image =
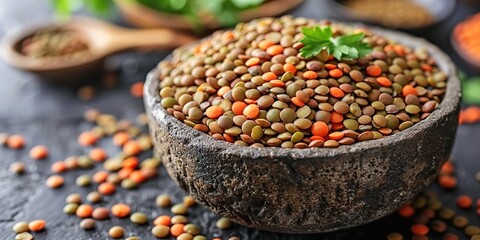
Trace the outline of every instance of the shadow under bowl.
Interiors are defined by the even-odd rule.
[[[159,71],[154,70],[148,74],[144,90],[144,99],[149,121],[150,132],[155,146],[155,155],[161,158],[170,176],[200,203],[209,209],[236,222],[251,227],[269,231],[289,233],[313,233],[326,232],[358,226],[381,218],[393,212],[434,181],[441,165],[449,156],[454,142],[460,105],[460,82],[457,76],[455,67],[447,55],[438,48],[425,40],[402,33],[375,28],[370,28],[374,31],[408,46],[426,48],[443,71],[449,74],[446,93],[439,107],[424,120],[401,132],[380,139],[361,142],[333,149],[321,148],[298,149],[241,147],[227,142],[215,140],[207,134],[194,130],[167,113],[160,103],[159,88]]]

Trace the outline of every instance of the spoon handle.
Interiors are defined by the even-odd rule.
[[[164,49],[170,49],[178,47],[189,43],[198,39],[193,36],[178,32],[167,29],[160,28],[158,29],[127,30],[122,30],[116,34],[115,38],[112,42],[111,48],[115,49],[118,51],[130,49],[155,50]]]

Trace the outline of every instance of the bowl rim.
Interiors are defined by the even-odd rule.
[[[163,123],[168,129],[176,128],[176,131],[167,131],[172,138],[182,140],[183,143],[193,146],[201,146],[216,151],[221,151],[226,154],[234,154],[240,157],[257,158],[294,159],[329,158],[333,156],[345,154],[350,154],[367,150],[381,148],[388,145],[394,145],[398,142],[411,140],[423,130],[433,127],[441,119],[446,117],[460,106],[461,93],[460,90],[460,81],[458,77],[456,67],[449,57],[438,47],[424,39],[405,33],[393,30],[388,30],[378,27],[360,24],[373,32],[387,37],[405,45],[426,48],[436,63],[448,76],[445,96],[439,106],[427,118],[400,132],[379,139],[375,139],[362,142],[357,142],[351,145],[341,145],[336,148],[310,148],[300,149],[292,148],[290,149],[278,147],[253,148],[249,146],[240,146],[224,141],[216,140],[207,134],[196,130],[188,126],[171,115],[160,105],[161,99],[158,93],[159,83],[158,77],[160,73],[158,67],[152,70],[147,74],[144,90],[144,103],[151,118],[155,119],[155,124]],[[338,23],[349,25],[359,25],[340,21]],[[165,58],[170,58],[170,55]]]

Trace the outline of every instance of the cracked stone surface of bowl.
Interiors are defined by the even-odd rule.
[[[370,222],[390,214],[420,191],[434,180],[442,163],[448,158],[454,141],[460,104],[460,83],[453,63],[441,50],[427,41],[402,33],[372,28],[376,32],[408,46],[427,48],[443,71],[449,75],[445,97],[437,109],[426,119],[403,131],[381,139],[366,141],[333,149],[321,148],[300,149],[262,148],[240,147],[227,142],[215,140],[208,135],[194,130],[167,113],[160,103],[158,70],[153,70],[147,77],[144,97],[150,130],[155,146],[155,154],[162,159],[169,174],[178,184],[192,195],[204,206],[243,225],[269,231],[292,233],[312,233],[325,232],[348,228]]]

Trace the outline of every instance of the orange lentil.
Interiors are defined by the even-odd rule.
[[[61,187],[64,183],[64,178],[62,176],[58,175],[53,175],[49,177],[48,177],[46,181],[46,185],[50,188],[56,188]]]
[[[325,64],[325,68],[328,70],[331,70],[337,68],[337,65],[336,64],[332,64],[328,63],[329,64]]]
[[[343,119],[344,119],[343,115],[338,113],[334,111],[332,111],[331,113],[330,111],[331,117],[331,123],[342,123]]]
[[[366,72],[369,76],[376,77],[380,76],[382,72],[382,69],[379,67],[375,65],[371,65],[366,68]]]
[[[415,210],[410,204],[406,204],[404,205],[398,209],[398,214],[403,217],[405,218],[409,218],[413,216],[415,214]]]
[[[389,87],[393,84],[392,83],[388,78],[384,77],[378,77],[377,79],[377,83],[381,86],[385,87]]]
[[[410,85],[405,85],[402,90],[402,93],[404,97],[405,97],[410,94],[412,94],[416,96],[418,95],[417,89]]]
[[[217,94],[218,96],[222,96],[231,90],[231,88],[227,86],[223,86],[225,87],[221,87],[217,92]]]
[[[323,137],[314,135],[315,136],[310,137],[311,142],[312,141],[317,140],[325,141],[325,139]]]
[[[107,182],[102,182],[98,187],[97,191],[104,195],[110,195],[116,192],[116,187],[113,183]]]
[[[170,226],[171,224],[171,217],[167,215],[162,215],[158,217],[153,221],[154,225],[159,225]]]
[[[339,140],[343,138],[344,137],[344,133],[340,132],[333,132],[329,134],[329,138],[333,140]]]
[[[97,135],[92,132],[87,131],[82,133],[81,133],[78,138],[78,143],[83,146],[89,146],[94,145],[97,141]]]
[[[411,232],[415,235],[424,235],[428,234],[429,230],[429,229],[426,225],[422,224],[413,224],[415,225],[411,226]]]
[[[331,130],[339,130],[343,128],[343,126],[344,128],[343,123],[339,122],[341,123],[331,123]]]
[[[174,224],[173,224],[170,229],[170,232],[173,237],[177,237],[183,233],[184,233],[184,224],[178,223]]]
[[[303,77],[307,79],[314,79],[318,77],[317,73],[313,71],[307,71],[303,73]]]
[[[244,99],[244,102],[248,104],[256,104],[257,101],[252,99]]]
[[[12,149],[19,149],[23,148],[25,144],[25,140],[24,140],[23,136],[19,135],[12,135],[8,137],[6,141],[7,146]]]
[[[440,170],[440,173],[447,174],[453,174],[454,172],[454,167],[451,161],[446,161],[442,166]]]
[[[106,182],[106,181],[108,177],[108,172],[104,171],[100,171],[96,172],[92,177],[92,180],[96,183],[102,183]]]
[[[455,177],[448,175],[442,175],[438,177],[438,182],[441,187],[447,190],[450,190],[456,188],[457,184],[457,181]]]
[[[480,23],[480,14],[477,13],[466,20],[460,23],[455,27],[453,32],[453,36],[459,48],[463,50],[466,55],[478,61],[480,60],[480,47],[478,43],[478,37],[480,34],[480,30],[478,27]]]
[[[105,160],[107,158],[107,154],[105,150],[101,148],[92,148],[89,153],[89,157],[93,160],[97,162],[101,162]]]
[[[394,45],[393,48],[394,52],[398,55],[401,56],[405,56],[405,48],[401,45]]]
[[[270,83],[272,86],[277,87],[284,87],[285,85],[285,83],[280,80],[271,80]]]
[[[428,64],[422,64],[421,67],[421,69],[425,71],[430,72],[433,70],[432,66]]]
[[[93,213],[94,209],[91,205],[85,204],[83,204],[79,206],[76,211],[76,215],[81,218],[87,218],[91,217],[92,213]]]
[[[262,79],[266,81],[270,81],[276,79],[277,79],[277,75],[275,73],[271,72],[267,72],[262,75]]]
[[[343,72],[340,69],[336,68],[334,69],[333,69],[329,71],[329,75],[334,78],[339,78],[343,76]]]
[[[250,119],[253,119],[257,117],[260,111],[259,107],[258,106],[254,104],[251,104],[244,108],[243,115]]]
[[[136,170],[132,172],[129,177],[130,180],[138,184],[143,182],[147,180],[147,179],[144,175],[140,170]]]
[[[35,221],[31,221],[28,225],[29,230],[33,232],[39,232],[45,229],[46,223],[46,221],[44,220],[33,220]]]
[[[473,203],[473,201],[471,197],[466,195],[461,195],[456,198],[456,202],[459,208],[466,209],[472,207]]]
[[[125,159],[122,163],[122,167],[125,168],[129,168],[133,169],[137,167],[139,165],[139,161],[137,157],[129,157]]]
[[[30,150],[29,154],[30,158],[37,160],[46,158],[48,155],[48,151],[47,147],[41,145],[37,145]]]
[[[292,97],[291,100],[292,103],[299,107],[301,107],[305,105],[305,103],[304,102],[299,99],[301,98],[296,97]]]
[[[117,174],[120,179],[124,179],[129,178],[129,177],[134,170],[133,168],[123,168],[119,170]]]
[[[129,140],[124,144],[122,149],[123,153],[129,156],[133,155],[137,155],[142,152],[142,149],[140,145],[137,141],[131,140]]]
[[[140,170],[144,176],[148,179],[150,179],[156,176],[157,174],[157,170],[156,168],[144,167],[140,169]]]
[[[206,109],[205,113],[208,118],[215,119],[221,116],[224,112],[222,107],[218,106],[210,106],[210,107]]]
[[[143,97],[143,91],[144,83],[142,82],[137,82],[133,84],[132,84],[130,88],[130,94],[134,97],[139,98]]]
[[[128,133],[124,132],[119,132],[114,134],[112,139],[114,144],[114,145],[118,146],[122,146],[123,145],[129,140],[130,140],[130,135]]]
[[[331,87],[330,90],[330,95],[336,98],[342,98],[345,94],[340,88],[336,87]]]
[[[66,164],[62,161],[58,161],[54,162],[51,166],[51,171],[55,173],[61,173],[66,171],[67,169]]]
[[[123,203],[117,203],[111,207],[111,211],[112,215],[113,215],[119,218],[123,218],[128,216],[130,215],[131,207]]]
[[[194,126],[194,130],[195,129],[202,132],[208,132],[208,130],[209,130],[207,126],[202,124],[197,124]]]
[[[223,136],[227,142],[234,143],[235,142],[235,138],[229,135],[224,133]]]
[[[473,123],[480,122],[480,107],[476,106],[470,106],[461,111],[460,116],[459,122],[460,124],[467,123]]]
[[[267,53],[273,56],[275,55],[282,54],[284,49],[281,45],[273,45],[269,47],[266,50]]]
[[[264,40],[263,40],[258,43],[258,47],[263,50],[265,50],[270,47],[274,45],[275,43],[273,41],[266,39]]]
[[[234,113],[234,114],[238,115],[242,115],[244,110],[247,106],[247,104],[246,103],[241,101],[237,101],[232,104],[232,110]]]
[[[291,72],[295,74],[297,70],[295,66],[293,64],[289,63],[285,63],[283,66],[283,70],[286,72]]]
[[[245,63],[246,66],[250,67],[256,65],[258,65],[260,63],[260,59],[256,57],[255,57],[248,59]]]
[[[233,32],[231,31],[227,31],[223,33],[222,37],[222,41],[227,42],[233,40],[234,38],[235,37]]]
[[[327,136],[329,129],[327,124],[321,121],[318,121],[314,123],[311,128],[311,131],[314,136],[324,137]]]

